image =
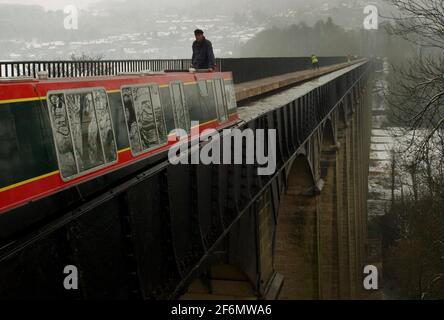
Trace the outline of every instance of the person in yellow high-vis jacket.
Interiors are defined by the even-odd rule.
[[[314,70],[319,70],[319,60],[317,56],[313,54],[311,57],[312,62],[312,66]]]

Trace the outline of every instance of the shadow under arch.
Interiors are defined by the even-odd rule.
[[[322,129],[321,136],[320,157],[319,170],[319,177],[322,179],[320,187],[322,190],[326,178],[328,174],[328,170],[334,169],[336,158],[336,153],[338,149],[337,139],[335,133],[331,119],[328,119],[324,124]]]
[[[322,139],[321,150],[327,148],[329,148],[333,146],[336,146],[337,142],[336,140],[335,131],[333,127],[333,124],[331,119],[327,119],[324,124],[323,126],[322,135]]]
[[[317,202],[314,190],[316,185],[311,165],[306,157],[301,155],[294,160],[288,172],[287,181],[288,188],[286,194],[282,197],[278,212],[278,216],[274,254],[274,260],[275,270],[284,277],[284,281],[281,291],[279,295],[279,299],[318,299],[318,293],[317,238]]]
[[[307,193],[311,192],[316,185],[315,176],[312,165],[304,154],[300,154],[291,162],[287,171],[287,194],[290,193]]]

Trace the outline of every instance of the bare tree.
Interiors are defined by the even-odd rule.
[[[403,286],[409,298],[421,299],[442,298],[444,294],[444,214],[442,208],[444,204],[444,55],[444,0],[385,0],[398,8],[398,15],[391,18],[392,22],[386,30],[391,34],[409,41],[417,46],[415,57],[402,61],[394,61],[392,68],[392,78],[387,98],[392,110],[392,119],[399,127],[404,129],[404,137],[400,140],[402,148],[397,160],[397,168],[401,167],[400,174],[406,174],[406,180],[400,185],[408,185],[410,192],[405,195],[406,200],[392,203],[391,214],[395,216],[396,228],[400,230],[396,244],[392,248],[393,257],[389,257],[388,269],[392,268],[392,273]],[[406,268],[407,263],[412,268]]]
[[[71,74],[78,76],[89,76],[106,75],[110,74],[111,69],[105,62],[104,64],[104,59],[103,55],[90,55],[83,53],[79,55],[71,54],[70,60],[73,62],[71,66]]]
[[[444,61],[442,53],[444,49],[444,2],[440,0],[386,0],[400,10],[398,16],[392,17],[394,23],[390,24],[386,29],[390,34],[401,37],[417,45],[419,49],[419,54],[402,63],[393,64],[393,69],[396,79],[391,86],[389,102],[392,107],[393,118],[398,125],[405,127],[407,132],[411,133],[411,142],[408,147],[413,149],[417,157],[422,157],[427,150],[430,140],[439,139],[443,135],[444,119]],[[428,53],[423,55],[423,48]]]
[[[422,47],[428,47],[444,49],[444,3],[440,0],[385,0],[399,10],[399,14],[389,18],[397,22],[392,26],[391,33],[402,37],[407,40],[415,43]]]

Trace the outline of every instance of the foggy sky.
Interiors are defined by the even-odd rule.
[[[350,30],[361,28],[364,17],[362,9],[366,4],[383,0],[168,0],[161,1],[156,0],[0,0],[0,60],[41,59],[55,58],[64,59],[72,54],[81,52],[122,59],[148,56],[157,58],[188,57],[193,36],[193,30],[197,27],[205,30],[206,34],[214,43],[219,55],[226,56],[239,55],[242,47],[260,32],[274,28],[284,28],[302,23],[311,26],[330,17],[341,27]],[[61,10],[71,4],[76,5],[81,11],[77,30],[69,30],[65,28],[64,14]],[[58,12],[43,12],[43,10],[57,10]]]
[[[73,4],[81,8],[86,8],[90,5],[100,2],[104,3],[113,1],[126,2],[124,1],[137,3],[139,0],[0,0],[0,4],[8,3],[13,4],[35,5],[39,5],[49,10],[63,9],[66,5]],[[235,2],[239,4],[244,4],[253,2],[262,8],[267,8],[279,5],[311,4],[317,2],[324,2],[333,3],[353,1],[354,0],[319,0],[315,1],[311,0],[258,0],[254,1],[250,0],[218,0],[217,3],[230,3]],[[215,3],[214,0],[209,0],[205,1],[201,0],[166,0],[165,2],[161,2],[166,6],[202,3],[206,6],[211,6]],[[152,2],[157,5],[159,4],[159,0],[144,0],[145,3]]]
[[[86,8],[88,5],[98,1],[99,0],[0,0],[0,4],[5,4],[3,3],[12,4],[34,5],[38,5],[43,7],[46,9],[52,9],[50,10],[60,9],[64,8],[66,5],[73,4],[81,8]]]

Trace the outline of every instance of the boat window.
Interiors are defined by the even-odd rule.
[[[52,92],[48,92],[48,106],[55,143],[61,176],[65,181],[104,167],[117,161],[117,149],[114,130],[112,125],[110,108],[107,94],[105,90],[101,88],[90,88],[86,89],[81,89]]]
[[[164,112],[160,96],[159,86],[155,84],[141,86],[127,87],[121,88],[123,105],[132,153],[136,155],[167,144],[167,136]]]
[[[186,101],[184,93],[184,88],[182,82],[178,81],[170,82],[170,88],[171,100],[173,109],[175,124],[176,129],[183,129],[189,134],[191,130],[191,126],[188,109],[186,105]]]
[[[208,97],[209,94],[208,91],[207,81],[205,80],[198,80],[198,86],[200,94],[203,97]]]

